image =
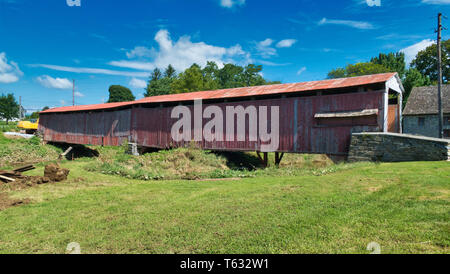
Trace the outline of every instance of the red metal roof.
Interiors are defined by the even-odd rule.
[[[369,84],[384,83],[393,77],[398,73],[385,73],[354,77],[305,82],[299,83],[283,84],[247,87],[196,92],[148,97],[135,101],[116,103],[112,103],[92,105],[74,106],[54,108],[41,112],[42,113],[84,111],[108,109],[116,108],[135,104],[150,103],[160,103],[169,102],[190,101],[200,99],[206,100],[209,99],[219,99],[267,95],[322,90],[350,87],[367,85]]]

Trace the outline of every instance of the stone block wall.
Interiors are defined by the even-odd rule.
[[[438,138],[439,136],[439,120],[437,115],[405,115],[403,118],[403,133],[408,134],[425,136],[429,137]],[[424,125],[419,125],[418,118],[424,118]],[[445,123],[444,124],[444,130],[450,130],[450,125]],[[444,113],[444,121],[449,119],[449,115]]]
[[[369,161],[392,162],[415,161],[434,161],[449,160],[450,150],[450,140],[425,137],[404,134],[388,133],[356,133],[352,134],[352,138],[350,148],[348,159],[350,161]]]

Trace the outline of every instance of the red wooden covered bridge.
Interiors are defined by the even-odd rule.
[[[401,132],[402,85],[397,73],[387,73],[356,77],[297,83],[238,88],[148,97],[138,101],[54,108],[41,112],[39,126],[45,141],[52,142],[113,146],[121,145],[125,140],[143,147],[164,149],[188,145],[188,141],[175,141],[171,133],[171,129],[178,119],[171,118],[173,109],[181,105],[194,111],[194,100],[202,99],[203,109],[212,105],[225,111],[230,106],[279,107],[279,145],[275,152],[312,153],[334,155],[347,155],[352,132]],[[247,115],[243,118],[246,128],[244,140],[229,141],[225,136],[222,141],[214,140],[197,140],[196,142],[202,149],[232,151],[261,151],[261,140],[252,140],[248,134],[251,116]],[[211,119],[202,119],[202,126]],[[192,129],[192,141],[196,130]]]

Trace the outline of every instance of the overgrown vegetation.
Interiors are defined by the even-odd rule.
[[[56,160],[58,156],[62,151],[61,149],[51,145],[44,145],[38,137],[34,137],[28,140],[20,138],[14,137],[6,137],[0,132],[0,168],[4,169],[18,164],[33,163]]]
[[[18,132],[19,130],[18,126],[17,128],[17,123],[8,123],[8,124],[4,121],[0,121],[0,133],[7,132]]]
[[[201,179],[212,178],[230,178],[234,177],[238,178],[262,176],[294,175],[303,174],[307,172],[319,174],[330,172],[343,168],[346,165],[333,165],[332,161],[325,156],[321,155],[309,155],[287,154],[286,155],[279,168],[275,167],[272,159],[269,168],[264,169],[260,161],[254,153],[230,152],[223,153],[200,150],[194,147],[182,148],[166,151],[165,150],[149,153],[139,156],[133,156],[125,154],[126,147],[108,147],[98,148],[100,156],[93,162],[86,166],[87,171],[98,172],[105,174],[117,175],[128,178],[143,180]]]

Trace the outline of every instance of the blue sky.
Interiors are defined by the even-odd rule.
[[[208,59],[220,63],[230,62],[243,65],[250,63],[262,64],[264,77],[286,83],[325,79],[329,70],[351,63],[366,61],[380,52],[404,51],[410,61],[419,50],[431,44],[435,38],[436,15],[439,11],[450,17],[450,0],[380,0],[380,7],[375,0],[279,0],[275,1],[259,0],[80,0],[81,6],[66,3],[75,0],[0,0],[0,93],[13,92],[17,97],[21,96],[24,107],[29,110],[39,109],[45,106],[55,107],[72,104],[72,78],[76,81],[76,104],[90,104],[101,103],[108,99],[108,87],[112,84],[128,85],[138,99],[142,97],[143,87],[151,71],[156,67],[165,67],[170,63],[180,71],[194,62],[204,65]],[[449,39],[449,31],[444,31],[444,38]],[[444,24],[450,27],[449,21],[444,19]]]

